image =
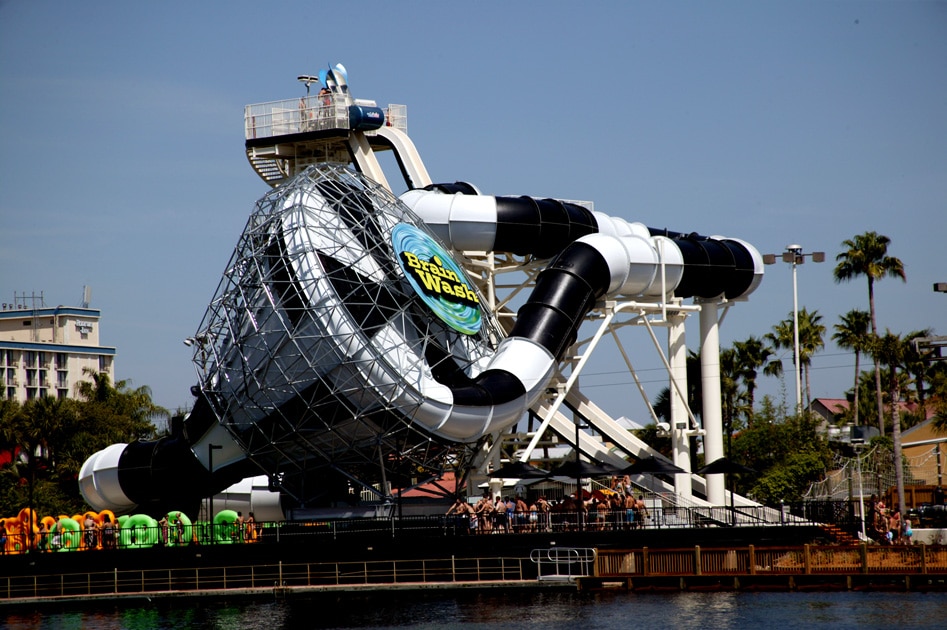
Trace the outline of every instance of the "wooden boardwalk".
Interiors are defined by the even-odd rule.
[[[317,594],[390,590],[530,588],[624,589],[640,592],[656,591],[853,590],[947,591],[947,547],[922,545],[900,547],[862,545],[806,545],[790,547],[665,548],[609,549],[561,547],[535,550],[527,557],[465,557],[319,562],[264,562],[219,566],[77,570],[52,574],[23,574],[0,577],[0,606],[128,599],[249,596],[275,598]]]
[[[920,544],[915,546],[883,546],[859,544],[846,546],[830,545],[822,546],[717,548],[606,550],[596,552],[594,573],[576,580],[580,589],[605,588],[623,588],[636,591],[673,590],[947,590],[947,547]]]

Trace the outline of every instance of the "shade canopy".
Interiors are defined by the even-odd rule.
[[[553,469],[547,475],[551,477],[561,477],[584,478],[616,474],[619,472],[619,469],[611,466],[596,463],[592,463],[581,460],[577,463],[575,460],[570,460]]]
[[[622,474],[668,474],[685,473],[686,471],[682,468],[665,459],[650,456],[640,458],[628,467],[622,470]]]
[[[533,479],[544,478],[548,476],[549,472],[538,468],[524,462],[518,460],[509,463],[487,474],[488,478],[517,479]]]
[[[706,465],[696,471],[700,475],[713,474],[749,473],[757,473],[754,469],[748,467],[733,461],[725,457],[721,457]]]

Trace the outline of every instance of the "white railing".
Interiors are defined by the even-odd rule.
[[[330,94],[321,96],[313,95],[292,99],[247,105],[245,109],[245,136],[246,140],[283,136],[306,132],[345,129],[349,129],[349,105],[370,104],[374,106],[373,102],[353,100],[347,95]],[[386,125],[395,127],[406,133],[407,125],[406,105],[389,105],[386,111]]]
[[[596,552],[595,548],[549,548],[531,550],[530,559],[537,567],[537,574],[538,580],[557,580],[570,581],[578,577],[586,577],[592,575],[594,571]]]

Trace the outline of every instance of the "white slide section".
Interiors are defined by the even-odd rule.
[[[405,133],[394,127],[383,126],[376,130],[375,134],[390,143],[405,173],[407,179],[406,183],[409,188],[422,188],[433,183],[414,144]]]

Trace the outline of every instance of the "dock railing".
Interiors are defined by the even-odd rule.
[[[664,549],[598,550],[596,556],[595,577],[619,577],[759,575],[813,575],[892,574],[947,575],[947,547],[920,544],[911,546],[879,546],[860,544],[853,546],[830,546],[774,547],[758,548],[754,546],[732,548],[708,549],[697,547],[685,549]]]

